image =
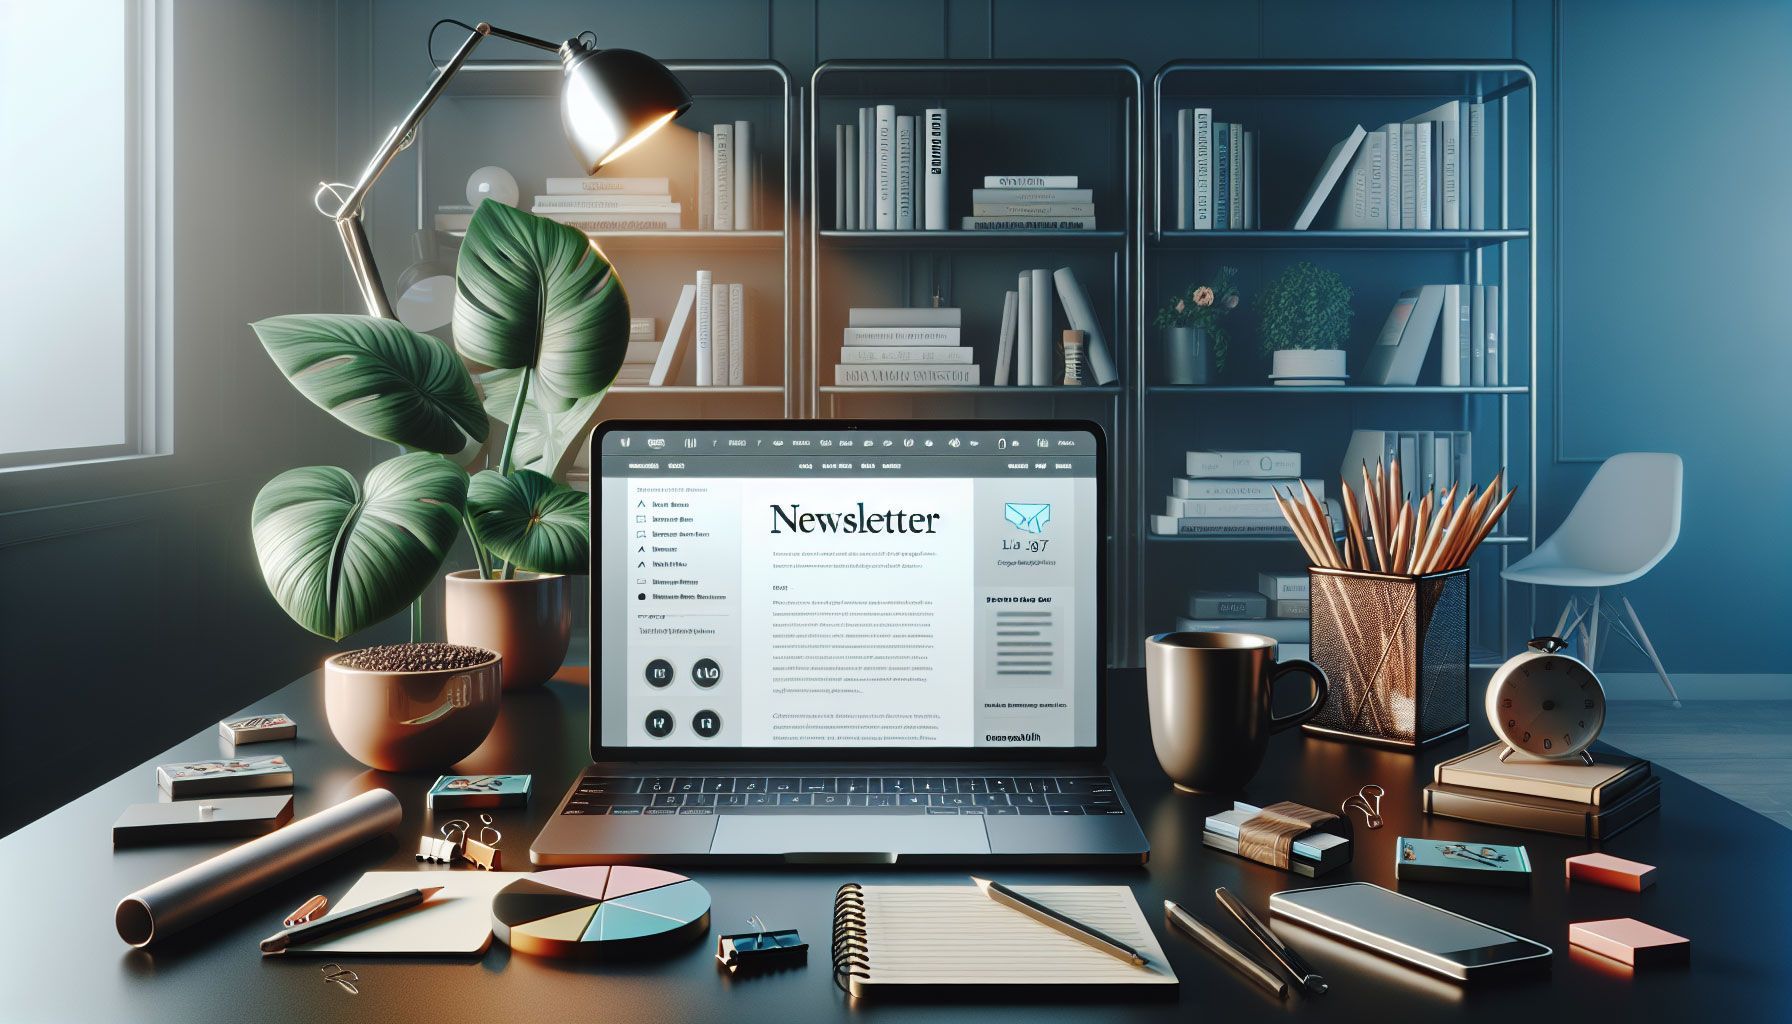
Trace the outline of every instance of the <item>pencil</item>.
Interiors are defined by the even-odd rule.
[[[1453,569],[1457,566],[1456,555],[1464,539],[1463,525],[1473,507],[1477,502],[1477,488],[1472,484],[1463,500],[1456,508],[1446,529],[1446,540],[1434,563],[1439,570]]]
[[[1376,471],[1375,484],[1371,483],[1366,459],[1362,464],[1363,485],[1368,507],[1369,524],[1372,532],[1377,569],[1384,573],[1388,571],[1385,519],[1380,508],[1382,480],[1381,468],[1379,462]]]
[[[1473,536],[1468,553],[1471,554],[1490,533],[1509,505],[1516,492],[1514,488],[1506,493],[1492,510]]]
[[[985,895],[995,902],[1017,911],[1063,934],[1134,966],[1145,966],[1149,961],[1132,946],[1099,930],[1052,909],[998,882],[973,876],[971,880]]]
[[[1329,514],[1323,504],[1315,497],[1302,479],[1299,483],[1316,525],[1321,534],[1320,539],[1322,547],[1327,554],[1333,568],[1343,568],[1342,559],[1336,555],[1334,544],[1335,531],[1329,518]]]
[[[1164,904],[1167,919],[1174,927],[1188,935],[1233,967],[1279,998],[1286,998],[1288,984],[1229,940],[1175,902],[1165,899]]]
[[[1304,527],[1289,505],[1278,490],[1272,488],[1272,495],[1277,504],[1278,508],[1298,543],[1303,549],[1311,562],[1317,563],[1317,556],[1308,539]]]
[[[1345,516],[1349,533],[1349,541],[1354,544],[1357,563],[1356,567],[1365,571],[1371,569],[1367,543],[1364,538],[1361,520],[1358,514],[1356,497],[1347,480],[1341,480]]]

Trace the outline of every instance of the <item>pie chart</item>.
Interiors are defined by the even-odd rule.
[[[643,956],[670,949],[707,935],[711,897],[703,885],[674,872],[635,866],[594,866],[557,869],[533,873],[506,886],[493,898],[492,911],[494,936],[517,951],[538,956],[574,959],[604,959]]]

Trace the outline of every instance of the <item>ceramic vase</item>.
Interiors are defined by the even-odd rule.
[[[504,663],[503,685],[506,690],[539,687],[554,676],[565,660],[572,632],[572,613],[567,576],[519,571],[510,580],[483,580],[477,570],[463,570],[446,576],[445,632],[448,642],[480,647],[499,653]]]

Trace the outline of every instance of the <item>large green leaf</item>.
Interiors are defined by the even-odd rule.
[[[563,482],[586,437],[599,417],[599,406],[603,397],[601,393],[574,400],[563,410],[551,410],[533,401],[526,402],[523,414],[514,426],[513,467],[533,470]],[[517,385],[523,370],[491,370],[477,376],[487,413],[501,422],[508,420],[513,412]]]
[[[413,601],[435,577],[454,540],[466,502],[468,483],[465,471],[437,454],[418,452],[399,456],[375,467],[361,486],[350,473],[336,467],[315,466],[292,469],[271,480],[257,496],[252,515],[253,537],[264,579],[277,602],[295,621],[314,633],[336,640],[385,619]]]
[[[467,505],[477,540],[485,549],[527,571],[580,574],[588,572],[589,544],[589,496],[532,470],[517,470],[506,476],[490,469],[476,474],[469,485]]]
[[[407,447],[453,455],[475,447],[486,438],[488,424],[468,370],[445,343],[414,331],[393,320],[360,315],[302,314],[273,317],[251,325],[274,362],[305,397],[363,434]]]
[[[472,218],[458,257],[453,332],[456,348],[472,362],[494,369],[528,370],[531,397],[538,395],[545,409],[597,394],[609,386],[623,363],[628,338],[629,308],[620,279],[599,249],[581,231],[489,200],[483,201]]]

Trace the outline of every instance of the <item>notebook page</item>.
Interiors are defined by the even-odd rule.
[[[870,984],[1000,985],[1175,984],[1177,979],[1130,889],[1124,886],[1014,886],[1017,891],[1136,948],[1148,961],[1145,966],[1133,966],[989,898],[972,885],[947,886],[865,886],[862,890]]]

